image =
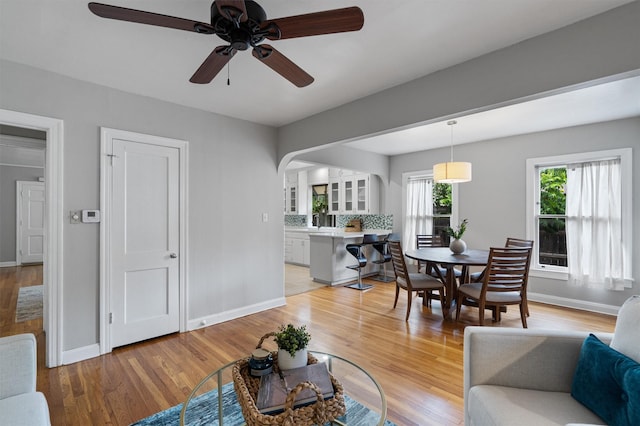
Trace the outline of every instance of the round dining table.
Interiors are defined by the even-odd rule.
[[[456,299],[457,291],[457,286],[454,268],[457,266],[462,266],[462,272],[461,279],[464,281],[468,275],[468,268],[471,266],[486,266],[488,262],[489,250],[469,249],[460,254],[455,254],[447,247],[425,247],[425,248],[406,250],[405,255],[409,258],[423,262],[432,263],[439,265],[447,270],[445,276],[441,275],[439,268],[434,268],[438,275],[445,285],[445,291],[443,311],[445,317],[449,315],[453,303]]]

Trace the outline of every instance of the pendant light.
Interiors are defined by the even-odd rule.
[[[449,162],[435,164],[433,168],[434,177],[434,181],[438,183],[459,183],[472,181],[472,165],[468,162],[453,162],[453,126],[458,123],[454,120],[452,120],[447,122],[451,129],[451,161]]]

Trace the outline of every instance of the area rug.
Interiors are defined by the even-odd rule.
[[[21,322],[38,319],[42,317],[43,307],[43,286],[41,285],[34,286],[20,287],[16,309],[16,315],[15,322]]]
[[[185,425],[192,426],[199,425],[218,425],[217,390],[213,390],[194,399],[185,419]],[[338,419],[350,426],[375,426],[379,420],[379,415],[345,395],[348,417],[344,416]],[[233,383],[228,383],[222,387],[223,411],[223,425],[239,426],[244,424],[244,420],[236,398],[236,394],[233,387]],[[132,424],[131,426],[170,426],[179,425],[180,415],[182,404],[173,407],[150,416]],[[391,422],[386,420],[384,426],[396,426]]]

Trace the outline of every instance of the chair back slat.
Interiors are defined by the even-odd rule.
[[[417,234],[416,237],[416,248],[418,249],[426,247],[443,247],[443,241],[440,235]]]
[[[525,286],[528,275],[528,269],[531,252],[531,248],[511,247],[506,247],[502,248],[491,248],[490,251],[488,265],[484,276],[483,289],[484,294],[488,291],[499,292],[508,292],[515,291],[522,292]]]
[[[410,281],[409,274],[407,270],[406,263],[400,241],[388,241],[388,247],[392,258],[392,262],[394,270],[396,277],[406,283],[407,287],[411,288],[410,287]]]
[[[534,241],[532,240],[526,240],[517,238],[509,237],[508,237],[505,244],[505,247],[516,247],[529,248],[533,248]]]

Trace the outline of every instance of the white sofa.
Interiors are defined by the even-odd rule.
[[[605,421],[571,396],[572,385],[582,346],[589,333],[572,331],[500,328],[471,326],[465,329],[464,342],[464,413],[466,426],[531,425],[538,426],[580,424],[605,425]],[[640,296],[632,296],[620,310],[614,333],[593,333],[603,342],[635,361],[640,363]]]
[[[43,394],[36,391],[37,363],[36,341],[33,334],[22,334],[0,338],[0,424],[15,426],[21,426],[50,425],[50,416],[47,402]]]

